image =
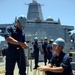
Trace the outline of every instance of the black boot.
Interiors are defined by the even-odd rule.
[[[45,65],[46,67],[46,62]]]
[[[38,69],[36,68],[40,66],[38,65],[37,65],[32,69]]]

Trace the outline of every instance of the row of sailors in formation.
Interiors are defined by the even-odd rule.
[[[46,36],[44,39],[44,43],[42,45],[42,52],[41,52],[44,56],[44,60],[45,66],[47,63],[47,59],[49,63],[50,60],[52,55],[52,43],[55,41],[52,39],[48,40],[48,38]],[[35,65],[34,69],[36,69],[38,66],[39,52],[39,48],[40,48],[38,44],[38,38],[36,37],[35,36],[34,41],[35,41],[33,45],[34,51],[34,53]]]

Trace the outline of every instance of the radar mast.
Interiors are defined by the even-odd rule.
[[[36,20],[38,17],[39,20],[43,20],[43,17],[41,8],[41,4],[36,1],[38,0],[32,0],[32,3],[29,3],[28,11],[27,15],[27,19],[30,20]]]
[[[36,2],[36,0],[33,0],[33,2]]]

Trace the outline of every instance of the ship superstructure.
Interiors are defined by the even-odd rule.
[[[26,24],[25,28],[24,32],[25,31],[26,40],[32,49],[32,42],[34,41],[34,37],[37,36],[39,40],[39,42],[43,42],[44,37],[48,37],[49,41],[50,39],[54,39],[54,40],[58,38],[58,37],[62,38],[66,41],[66,45],[64,49],[65,52],[67,52],[73,47],[75,47],[75,42],[74,44],[75,37],[74,39],[75,34],[73,34],[72,36],[71,31],[74,30],[74,26],[63,25],[62,26],[59,18],[58,21],[55,21],[53,18],[49,17],[45,20],[44,21],[43,16],[41,8],[41,4],[36,1],[37,0],[32,0],[32,3],[29,3],[28,6],[27,20],[27,24]],[[0,35],[3,36],[4,34],[5,28],[8,26],[13,25],[13,23],[11,24],[0,24]],[[16,20],[16,17],[15,18]]]

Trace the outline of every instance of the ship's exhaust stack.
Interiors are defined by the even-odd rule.
[[[41,4],[39,2],[38,4],[36,0],[32,0],[32,3],[30,3],[28,8],[27,19],[30,20],[35,20],[39,17],[40,20],[43,20],[43,17],[41,8]]]

